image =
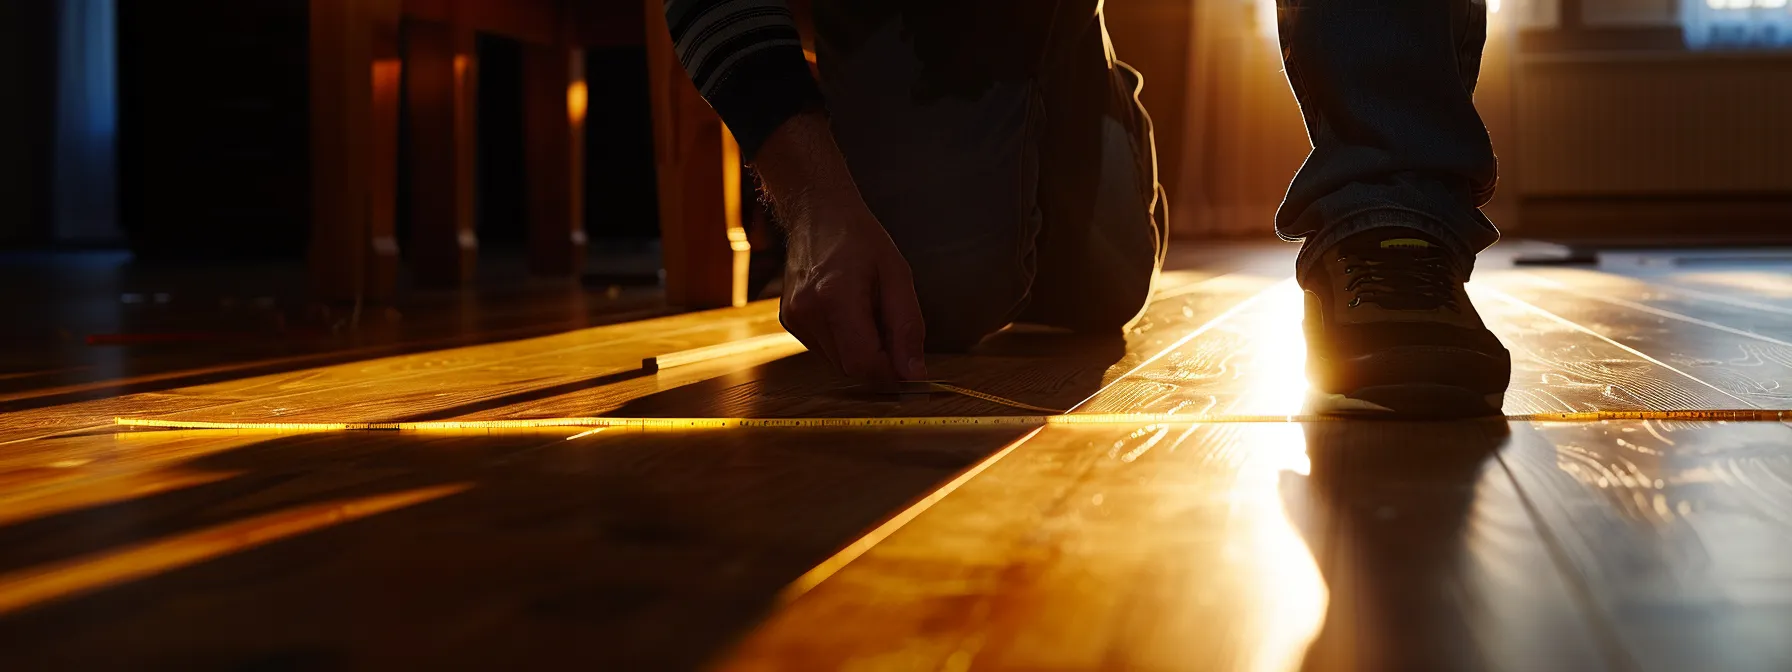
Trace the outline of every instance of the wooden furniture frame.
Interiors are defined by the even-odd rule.
[[[583,270],[585,251],[583,187],[585,115],[590,104],[603,104],[603,94],[585,86],[583,48],[646,43],[650,55],[656,152],[668,303],[689,308],[741,305],[746,299],[747,240],[740,224],[740,161],[733,141],[687,79],[673,52],[659,1],[539,0],[311,0],[312,228],[310,254],[314,289],[322,299],[382,300],[394,293],[399,265],[396,231],[398,162],[409,161],[414,181],[409,203],[412,219],[406,261],[419,286],[463,287],[475,278],[478,245],[474,211],[478,59],[473,35],[485,31],[522,42],[530,271],[549,277],[577,277]],[[399,157],[400,110],[411,135],[409,153]]]

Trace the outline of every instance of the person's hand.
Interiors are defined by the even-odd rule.
[[[811,350],[820,352],[843,373],[856,378],[879,381],[926,379],[923,355],[925,328],[908,264],[864,202],[829,131],[825,117],[818,114],[801,114],[784,123],[764,144],[754,164],[790,239],[780,315],[784,327]]]

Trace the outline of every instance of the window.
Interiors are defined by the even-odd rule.
[[[1527,51],[1589,50],[1732,49],[1792,48],[1792,0],[1489,0],[1490,9],[1510,13],[1512,25],[1526,34]]]
[[[1792,4],[1785,0],[1682,0],[1681,17],[1687,45],[1696,49],[1786,47],[1792,46]]]

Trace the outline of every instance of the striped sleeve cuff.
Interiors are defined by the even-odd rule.
[[[746,160],[751,161],[770,134],[788,118],[820,102],[820,94],[806,63],[794,19],[782,0],[666,0],[665,6],[677,57],[705,99],[715,108],[736,139]]]

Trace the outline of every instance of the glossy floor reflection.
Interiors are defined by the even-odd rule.
[[[1305,420],[1298,290],[1279,274],[1288,251],[1215,250],[1166,275],[1139,326],[1108,340],[1018,330],[930,366],[957,384],[1027,404],[1088,414],[1165,413],[1170,421],[976,426],[1017,410],[963,394],[887,396],[860,393],[790,346],[649,374],[640,359],[778,331],[770,304],[21,408],[0,421],[0,669],[449,667],[806,670],[1771,670],[1792,667],[1792,424],[1784,422],[1622,421],[1367,422]],[[1485,264],[1470,292],[1516,358],[1506,412],[1792,410],[1792,269],[1773,266],[1511,269]],[[117,415],[179,421],[248,422],[532,419],[570,416],[824,418],[953,417],[962,427],[663,430],[563,428],[410,432],[118,431]],[[1251,422],[1194,422],[1177,418],[1251,416]]]

